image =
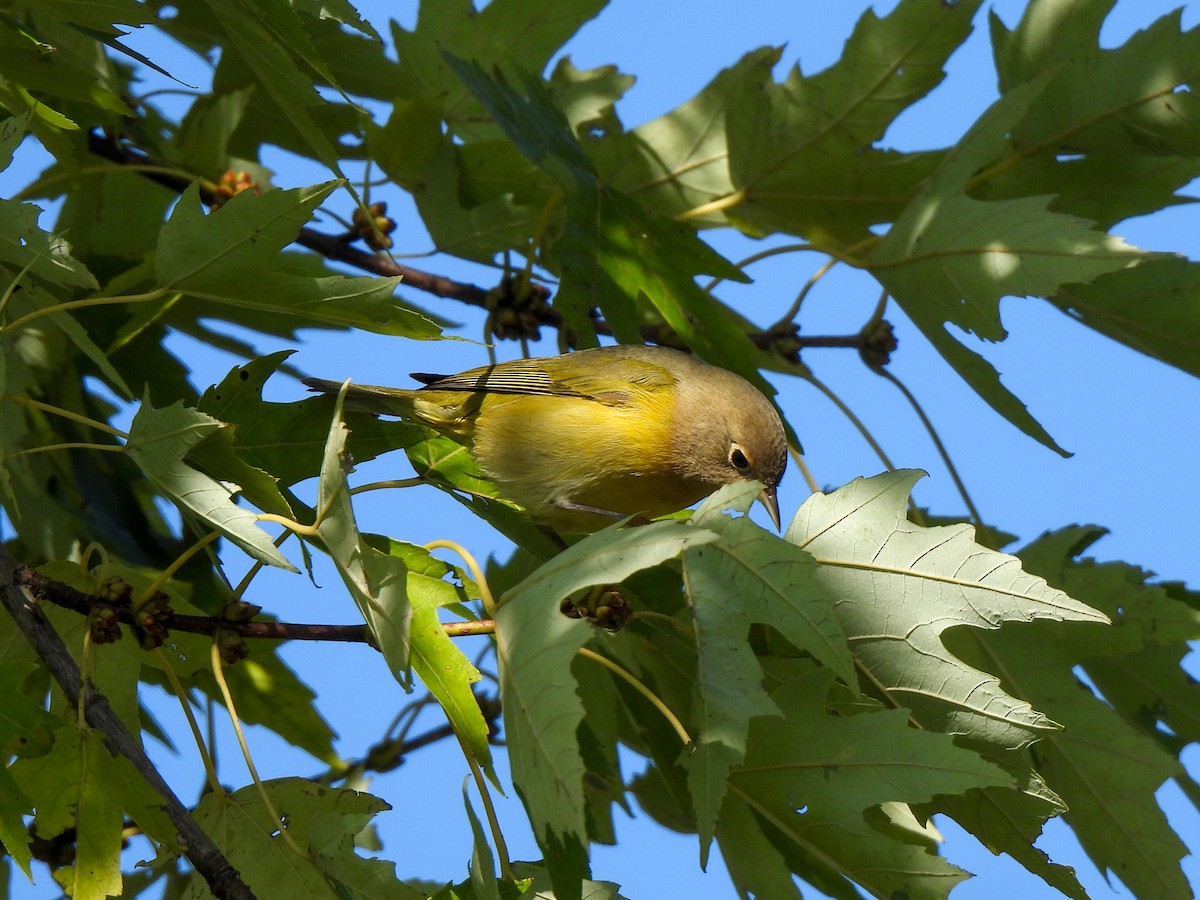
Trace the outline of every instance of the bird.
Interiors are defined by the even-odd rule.
[[[778,412],[766,396],[743,377],[672,348],[646,345],[610,345],[548,357],[520,359],[470,369],[455,375],[412,374],[422,387],[409,389],[349,384],[345,407],[422,423],[466,446],[478,465],[506,498],[520,505],[541,525],[564,534],[589,533],[626,516],[656,517],[686,508],[723,485],[754,479],[764,485],[758,496],[777,530],[780,526],[777,489],[787,464],[787,439]],[[343,383],[307,377],[302,382],[314,391],[337,395]]]

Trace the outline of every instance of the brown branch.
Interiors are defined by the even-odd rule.
[[[325,783],[344,780],[354,775],[368,771],[379,773],[391,771],[403,764],[406,756],[418,750],[455,735],[454,726],[447,722],[410,738],[387,738],[370,747],[365,756],[357,760],[343,762],[334,769],[313,779]],[[496,723],[502,712],[500,697],[473,693],[491,735],[496,734]]]
[[[312,624],[256,621],[240,621],[217,617],[196,616],[180,614],[167,608],[156,613],[156,627],[190,633],[212,636],[219,632],[230,633],[246,638],[371,643],[370,633],[365,625]],[[27,566],[16,566],[13,577],[14,583],[29,590],[34,597],[84,615],[100,610],[110,611],[114,621],[133,627],[139,626],[133,609],[126,603],[105,600],[50,578]],[[494,633],[495,627],[492,620],[444,622],[442,628],[452,638]]]
[[[0,600],[61,688],[70,707],[77,706],[82,688],[84,693],[86,722],[103,735],[106,746],[113,754],[126,757],[162,799],[164,810],[177,830],[186,857],[205,880],[213,894],[222,900],[253,900],[254,895],[236,870],[175,794],[106,700],[90,683],[82,684],[78,665],[59,635],[36,603],[15,581],[20,568],[4,546],[0,545]]]
[[[369,637],[365,625],[304,624],[275,622],[233,621],[224,618],[184,615],[169,610],[157,616],[161,625],[180,631],[211,636],[220,631],[234,633],[243,637],[285,640],[335,641],[369,643]],[[132,626],[136,624],[133,611],[128,604],[106,601],[49,578],[28,567],[18,566],[14,574],[14,582],[29,589],[34,596],[84,615],[98,609],[112,610],[119,622]]]

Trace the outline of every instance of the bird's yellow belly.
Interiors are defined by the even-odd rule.
[[[657,516],[686,507],[707,494],[712,487],[676,473],[667,447],[671,438],[662,411],[608,406],[587,399],[510,396],[489,396],[475,422],[472,451],[484,472],[512,499],[522,505],[540,522],[565,532],[593,531],[613,518],[569,508],[572,504],[609,511],[614,514]]]

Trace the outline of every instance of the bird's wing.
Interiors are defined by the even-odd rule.
[[[570,356],[514,361],[473,369],[454,375],[442,377],[419,374],[413,376],[425,384],[420,390],[434,390],[482,393],[560,396],[595,400],[609,404],[623,403],[629,392],[624,386],[631,385],[650,388],[672,384],[671,375],[662,367],[637,359],[592,358],[587,365],[581,365]]]

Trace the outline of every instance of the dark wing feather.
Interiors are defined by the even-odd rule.
[[[419,390],[432,390],[569,397],[592,400],[609,405],[621,405],[628,397],[631,390],[649,390],[674,384],[674,376],[654,358],[644,358],[647,348],[612,348],[586,350],[562,356],[511,361],[473,369],[450,376],[437,376],[421,373],[412,376],[425,385]]]
[[[519,360],[490,366],[476,368],[451,376],[435,376],[418,373],[412,376],[425,385],[419,390],[431,390],[507,394],[567,396],[586,398],[590,396],[552,378],[541,364],[542,360]]]

